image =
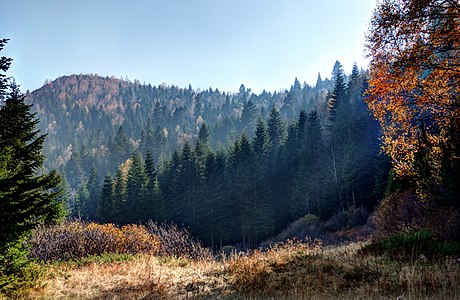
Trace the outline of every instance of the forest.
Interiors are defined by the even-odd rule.
[[[34,104],[41,121],[40,126],[48,135],[44,146],[48,159],[44,166],[60,169],[67,183],[68,199],[66,203],[71,217],[118,224],[145,223],[149,220],[175,223],[185,227],[207,245],[218,249],[226,245],[239,243],[243,247],[253,247],[279,232],[291,222],[310,213],[326,219],[337,213],[348,211],[351,207],[371,211],[383,193],[389,170],[389,160],[379,153],[379,125],[372,118],[362,97],[367,88],[368,73],[355,66],[349,75],[345,75],[340,62],[336,62],[332,70],[331,80],[318,78],[316,86],[301,85],[296,79],[289,91],[256,95],[242,85],[236,95],[210,89],[202,92],[174,87],[154,86],[93,75],[76,75],[60,78],[27,95],[27,101]]]
[[[366,54],[370,60],[369,68],[344,70],[339,60],[333,64],[330,79],[319,76],[314,87],[295,79],[289,90],[254,92],[243,84],[235,93],[162,84],[157,86],[135,80],[91,74],[67,75],[45,83],[40,89],[23,93],[14,79],[6,75],[14,59],[0,56],[0,298],[101,299],[117,297],[150,299],[295,298],[459,298],[460,292],[460,97],[460,5],[457,0],[378,0],[366,36]],[[1,38],[0,52],[10,40]]]

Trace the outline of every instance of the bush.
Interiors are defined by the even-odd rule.
[[[24,246],[23,239],[20,239],[14,243],[10,243],[7,247],[2,247],[2,251],[0,253],[0,299],[2,294],[12,298],[21,288],[31,287],[36,285],[38,277],[40,274],[39,270],[27,257],[27,252]]]
[[[150,220],[148,224],[149,231],[157,237],[160,244],[160,248],[159,255],[166,256],[180,257],[193,259],[212,260],[213,258],[212,252],[207,248],[206,248],[185,229],[180,229],[174,224],[169,225],[167,224],[158,224]]]
[[[385,239],[397,234],[427,229],[431,232],[438,238],[444,240],[454,240],[459,241],[460,231],[460,212],[453,207],[447,206],[441,206],[436,198],[428,197],[423,200],[419,200],[414,192],[410,189],[399,193],[392,194],[383,199],[373,215],[373,222],[376,228],[374,235],[374,241]]]
[[[273,238],[262,243],[261,244],[262,247],[266,247],[275,243],[283,242],[287,240],[293,240],[291,239],[299,240],[303,240],[310,237],[318,238],[322,238],[324,236],[324,232],[321,227],[319,222],[319,218],[315,215],[311,214],[308,214],[296,220],[289,224],[287,228],[282,231]]]
[[[127,225],[119,228],[113,224],[102,224],[74,221],[55,226],[41,226],[36,229],[28,243],[30,247],[29,257],[37,258],[43,261],[75,259],[93,255],[101,255],[107,253],[131,254],[140,253],[158,253],[160,246],[158,237],[150,233],[145,226],[137,225]]]
[[[223,257],[231,257],[231,256],[236,254],[237,252],[237,248],[235,246],[227,245],[220,249],[220,256]]]
[[[376,228],[374,235],[374,239],[376,241],[388,238],[396,234],[423,229],[423,223],[422,212],[423,208],[421,202],[417,200],[415,193],[410,190],[403,191],[405,192],[391,194],[384,198],[377,208],[375,212],[372,220]]]
[[[349,213],[346,211],[342,211],[335,214],[326,222],[325,226],[328,231],[333,232],[341,230],[346,229],[348,224],[349,218]]]
[[[434,259],[449,256],[460,257],[460,242],[445,242],[437,240],[432,232],[425,229],[420,230],[403,233],[391,236],[383,240],[366,246],[362,249],[362,253],[367,254],[387,255],[393,258],[400,259],[410,259],[412,260],[420,258]]]
[[[347,226],[349,228],[354,228],[359,226],[366,225],[367,222],[370,214],[369,213],[366,209],[362,207],[358,208],[354,208],[352,205],[349,210],[349,214]]]

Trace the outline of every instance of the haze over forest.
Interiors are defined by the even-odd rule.
[[[0,278],[0,296],[22,298],[183,298],[268,297],[401,298],[424,297],[457,298],[460,293],[460,103],[460,4],[458,0],[377,0],[371,16],[369,6],[358,1],[309,3],[304,1],[236,1],[232,4],[205,0],[184,3],[176,1],[136,1],[131,4],[114,2],[42,3],[19,1],[1,4],[6,17],[0,20]],[[131,76],[116,76],[118,71]]]

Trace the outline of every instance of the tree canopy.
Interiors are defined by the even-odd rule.
[[[392,157],[394,168],[398,175],[414,175],[416,168],[414,161],[417,153],[423,148],[429,147],[430,151],[429,155],[434,162],[432,171],[439,174],[440,158],[446,156],[450,160],[459,158],[459,149],[452,148],[454,142],[459,136],[460,112],[459,105],[460,83],[460,3],[455,0],[380,0],[372,18],[367,41],[368,56],[371,58],[370,69],[369,91],[367,101],[375,117],[382,125],[384,137],[384,151]],[[446,150],[444,145],[449,145]]]

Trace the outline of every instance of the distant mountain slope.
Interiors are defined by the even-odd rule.
[[[142,84],[113,77],[103,77],[95,75],[71,75],[60,77],[27,95],[27,101],[34,104],[34,108],[40,121],[40,129],[48,134],[44,150],[47,157],[47,166],[61,171],[66,174],[69,182],[74,187],[84,178],[89,176],[90,169],[93,164],[97,166],[101,176],[107,171],[112,171],[131,154],[132,149],[138,149],[145,153],[148,148],[152,151],[156,162],[169,156],[176,147],[183,145],[184,141],[194,141],[202,123],[206,123],[211,133],[211,142],[213,146],[226,145],[245,131],[250,135],[254,132],[257,117],[266,118],[272,106],[279,108],[286,121],[295,120],[301,109],[309,110],[313,107],[325,109],[325,88],[331,83],[327,80],[319,82],[316,89],[296,81],[289,91],[270,93],[265,91],[258,95],[252,93],[242,85],[238,93],[232,94],[210,89],[203,91],[173,86]],[[71,170],[72,157],[81,161],[81,170]]]

